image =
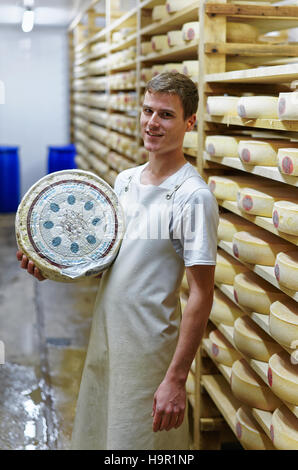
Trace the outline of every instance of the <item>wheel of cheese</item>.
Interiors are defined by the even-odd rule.
[[[236,423],[235,428],[236,434],[239,440],[245,448],[247,450],[274,450],[274,446],[272,444],[270,440],[263,431],[254,418],[251,411],[248,407],[244,405],[239,408],[236,412]]]
[[[283,201],[278,201],[274,203],[273,207],[272,216],[272,220],[274,225],[276,229],[282,232],[293,235],[298,235],[298,204],[285,200],[281,200]]]
[[[154,53],[152,46],[152,42],[150,41],[145,41],[141,43],[141,55],[147,55],[152,53],[153,51]]]
[[[238,149],[239,158],[246,164],[251,165],[274,166],[277,164],[277,154],[278,146],[273,142],[268,142],[253,140],[240,140],[239,144]],[[285,144],[285,142],[282,143],[284,144],[280,143],[280,146]]]
[[[271,388],[276,395],[282,400],[298,406],[298,365],[291,362],[291,358],[290,354],[285,351],[283,351],[273,355],[269,360],[268,375],[268,382]]]
[[[298,291],[298,251],[293,252],[289,252],[287,253],[281,252],[277,254],[274,269],[275,276],[278,282],[289,289],[294,291]]]
[[[271,304],[270,308],[269,325],[269,330],[272,337],[276,339],[279,343],[289,348],[296,349],[298,346],[298,306],[296,302],[289,298],[284,299],[286,300],[281,301],[277,301]]]
[[[219,289],[215,288],[214,292],[212,308],[210,314],[210,320],[217,323],[221,323],[232,326],[237,318],[242,316],[243,312],[226,296],[222,293]]]
[[[271,284],[252,272],[247,272],[236,275],[234,279],[234,297],[236,302],[240,305],[258,313],[269,315],[270,311],[270,305],[276,301],[282,301],[285,297],[285,295]]]
[[[259,230],[257,229],[253,232],[245,231],[234,233],[233,240],[233,252],[236,258],[239,258],[239,260],[251,264],[257,264],[265,266],[274,266],[277,254],[281,251],[288,251],[292,248],[286,241],[264,230]]]
[[[218,157],[227,157],[238,158],[238,144],[241,138],[240,137],[228,136],[215,135],[211,135],[206,137],[205,144],[205,149],[211,156]]]
[[[225,114],[233,115],[237,115],[237,106],[239,97],[227,96],[209,96],[207,99],[207,104],[206,109],[208,114],[218,116],[227,115]]]
[[[214,360],[220,363],[228,366],[232,366],[234,362],[240,358],[240,355],[231,344],[224,336],[219,330],[214,330],[209,334],[209,338],[212,344],[212,356]]]
[[[277,108],[278,98],[270,96],[247,96],[239,98],[237,109],[238,115],[242,118],[250,118],[254,119],[261,118],[278,119],[278,115]]]
[[[266,411],[274,411],[280,404],[280,400],[272,393],[270,389],[248,364],[243,358],[233,363],[231,375],[231,388],[235,397],[245,404],[251,407]]]
[[[278,168],[281,173],[288,175],[294,176],[298,176],[298,147],[296,148],[282,148],[278,150],[277,158],[278,160]]]
[[[152,10],[152,20],[155,21],[166,19],[169,17],[166,5],[156,5],[158,6],[154,6]]]
[[[213,193],[216,198],[224,200],[237,201],[237,193],[240,188],[245,187],[250,187],[254,188],[267,187],[271,184],[270,180],[266,181],[263,181],[257,178],[252,178],[248,176],[238,176],[228,177],[212,175],[208,179],[208,184],[210,189]]]
[[[153,75],[152,74],[152,68],[150,67],[151,68],[147,67],[149,68],[142,68],[141,71],[141,79],[142,81],[147,83],[148,81],[152,79]]]
[[[156,36],[152,36],[151,41],[152,49],[154,52],[163,51],[163,50],[168,49],[168,40],[167,35],[154,35]]]
[[[193,80],[193,81],[197,83],[198,82],[199,66],[199,61],[197,60],[187,60],[182,62],[183,66],[183,73]]]
[[[274,445],[278,450],[298,450],[298,419],[284,404],[273,412],[271,423],[270,432],[271,438]]]
[[[279,93],[278,104],[278,115],[279,119],[284,120],[298,120],[298,92],[287,92],[289,93],[281,92],[283,93]]]
[[[257,28],[251,25],[243,23],[231,22],[227,22],[227,42],[242,43],[254,43],[258,40],[259,32]]]
[[[215,281],[224,284],[233,285],[235,275],[245,272],[249,269],[234,258],[228,254],[223,250],[218,250],[217,255],[216,261],[215,276]]]
[[[159,74],[160,73],[162,73],[164,68],[164,65],[156,64],[152,66],[152,75],[153,77]]]
[[[167,63],[165,64],[164,65],[164,72],[176,72],[183,73],[183,67],[182,63]]]
[[[170,13],[174,13],[184,9],[188,6],[192,4],[193,4],[193,0],[184,0],[182,3],[181,0],[167,0],[166,3],[166,7],[168,12]]]
[[[239,351],[249,358],[267,362],[274,353],[281,351],[282,347],[267,334],[247,315],[245,315],[235,321],[234,326],[233,338],[235,345]]]
[[[168,44],[169,47],[176,47],[185,45],[185,43],[183,37],[182,30],[175,30],[167,32]]]
[[[289,200],[287,201],[295,200],[295,196],[293,193],[293,191],[287,188],[273,188],[267,187],[264,192],[251,188],[240,188],[237,194],[237,204],[239,209],[244,213],[248,213],[253,215],[257,215],[267,217],[272,217],[272,213],[275,201],[284,200]]]
[[[199,22],[197,21],[193,22],[190,22],[183,24],[182,28],[182,32],[183,40],[185,41],[189,41],[197,39],[199,39]]]
[[[24,196],[18,208],[15,225],[17,242],[20,249],[40,270],[45,277],[57,281],[68,282],[80,280],[88,276],[95,275],[101,272],[111,264],[117,255],[124,232],[124,222],[122,209],[116,194],[106,182],[92,173],[79,170],[64,170],[59,172],[48,174],[33,185]]]
[[[196,131],[190,131],[185,133],[183,143],[183,147],[188,148],[192,148],[197,149],[198,143],[198,132]]]
[[[75,157],[75,160],[77,168],[88,171],[89,169],[90,171],[90,166],[88,162],[81,156],[77,154]]]
[[[254,227],[252,223],[235,214],[227,212],[228,213],[222,213],[219,215],[218,234],[218,239],[225,241],[232,242],[233,236],[236,232],[248,230],[252,230]]]
[[[186,390],[187,394],[194,395],[195,393],[195,380],[194,376],[192,372],[189,372],[186,382]]]

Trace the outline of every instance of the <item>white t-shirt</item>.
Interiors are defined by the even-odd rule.
[[[176,252],[184,261],[184,265],[188,267],[195,265],[216,265],[217,241],[217,233],[219,217],[217,201],[206,183],[196,170],[190,163],[186,163],[177,172],[170,176],[156,187],[166,189],[171,196],[172,204],[166,206],[172,210],[168,218],[168,232]],[[152,187],[154,185],[145,185],[140,182],[140,176],[147,163],[132,169],[125,170],[118,175],[115,182],[114,188],[121,201],[121,196],[126,187],[131,184],[137,185],[139,191],[145,191],[148,186]],[[179,185],[179,189],[175,190],[175,185]],[[156,210],[161,210],[159,206]],[[164,216],[162,220],[167,220]]]

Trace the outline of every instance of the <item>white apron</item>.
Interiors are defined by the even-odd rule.
[[[114,264],[102,277],[96,301],[89,345],[82,378],[72,439],[72,449],[135,450],[189,450],[189,435],[187,409],[182,425],[177,429],[159,431],[155,433],[152,430],[152,409],[154,393],[164,378],[177,344],[181,314],[179,298],[179,290],[184,271],[184,262],[177,254],[170,239],[131,239],[130,234],[138,227],[145,223],[146,215],[140,211],[136,219],[128,221],[126,235]],[[140,184],[140,166],[132,174],[129,182],[119,197],[125,210],[137,202],[147,207],[153,204],[172,204],[176,191],[184,181],[179,181],[167,187]]]

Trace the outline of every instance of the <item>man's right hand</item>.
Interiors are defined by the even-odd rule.
[[[41,273],[39,269],[35,266],[33,262],[26,257],[19,249],[16,254],[18,261],[20,261],[20,267],[26,270],[30,274],[40,281],[42,281],[46,279]]]

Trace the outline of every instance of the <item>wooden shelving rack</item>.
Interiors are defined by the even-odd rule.
[[[298,195],[298,177],[284,175],[275,167],[253,166],[244,165],[239,158],[213,157],[205,152],[205,137],[211,134],[233,134],[253,135],[258,132],[269,132],[298,140],[298,121],[280,121],[276,119],[242,119],[237,116],[214,117],[206,114],[206,99],[211,95],[254,93],[259,94],[277,94],[281,91],[292,91],[290,84],[298,79],[298,44],[272,44],[268,43],[248,44],[227,42],[227,24],[230,20],[247,23],[258,27],[261,35],[274,30],[298,27],[298,6],[263,5],[229,3],[225,0],[197,1],[165,19],[154,22],[151,17],[153,6],[164,4],[164,0],[137,0],[134,8],[126,12],[118,12],[113,0],[105,1],[105,28],[96,28],[96,19],[99,14],[96,7],[100,0],[94,0],[74,21],[69,30],[71,99],[70,114],[70,134],[77,147],[77,166],[93,171],[113,185],[118,172],[146,161],[147,155],[143,148],[139,125],[140,109],[145,84],[141,79],[142,69],[171,62],[181,62],[185,60],[199,60],[198,78],[199,102],[197,117],[198,148],[184,149],[186,157],[206,180],[212,174],[259,176],[276,184],[289,186]],[[192,449],[218,449],[225,440],[238,442],[235,426],[235,414],[241,403],[233,396],[229,384],[231,369],[214,361],[208,337],[209,331],[216,328],[233,344],[233,329],[214,324],[209,320],[204,339],[191,369],[188,386],[189,403],[193,424]],[[199,41],[166,50],[141,56],[141,44],[153,36],[182,28],[183,23],[199,20]],[[292,250],[297,250],[298,238],[278,232],[269,218],[243,214],[233,201],[218,201],[221,212],[229,211],[254,223],[257,227],[279,236],[294,246]],[[256,274],[275,286],[291,298],[298,302],[298,293],[287,290],[276,281],[272,267],[247,265]],[[272,413],[252,408],[253,416],[269,438]],[[268,318],[256,312],[248,312],[237,304],[262,329],[269,335]],[[266,384],[268,364],[245,358]],[[231,70],[230,58],[240,57],[249,67],[243,70]],[[220,290],[235,303],[232,286],[216,283],[216,288]],[[218,247],[234,257],[231,243],[219,241]],[[114,60],[117,53],[131,50],[135,52],[124,61]],[[115,43],[113,34],[120,31],[128,27],[125,37]],[[127,93],[127,101],[120,105],[114,104]],[[297,418],[297,407],[286,404]],[[124,75],[129,73],[133,79],[126,81]],[[129,104],[129,98],[134,96],[133,105]],[[188,293],[184,290],[184,300]]]

